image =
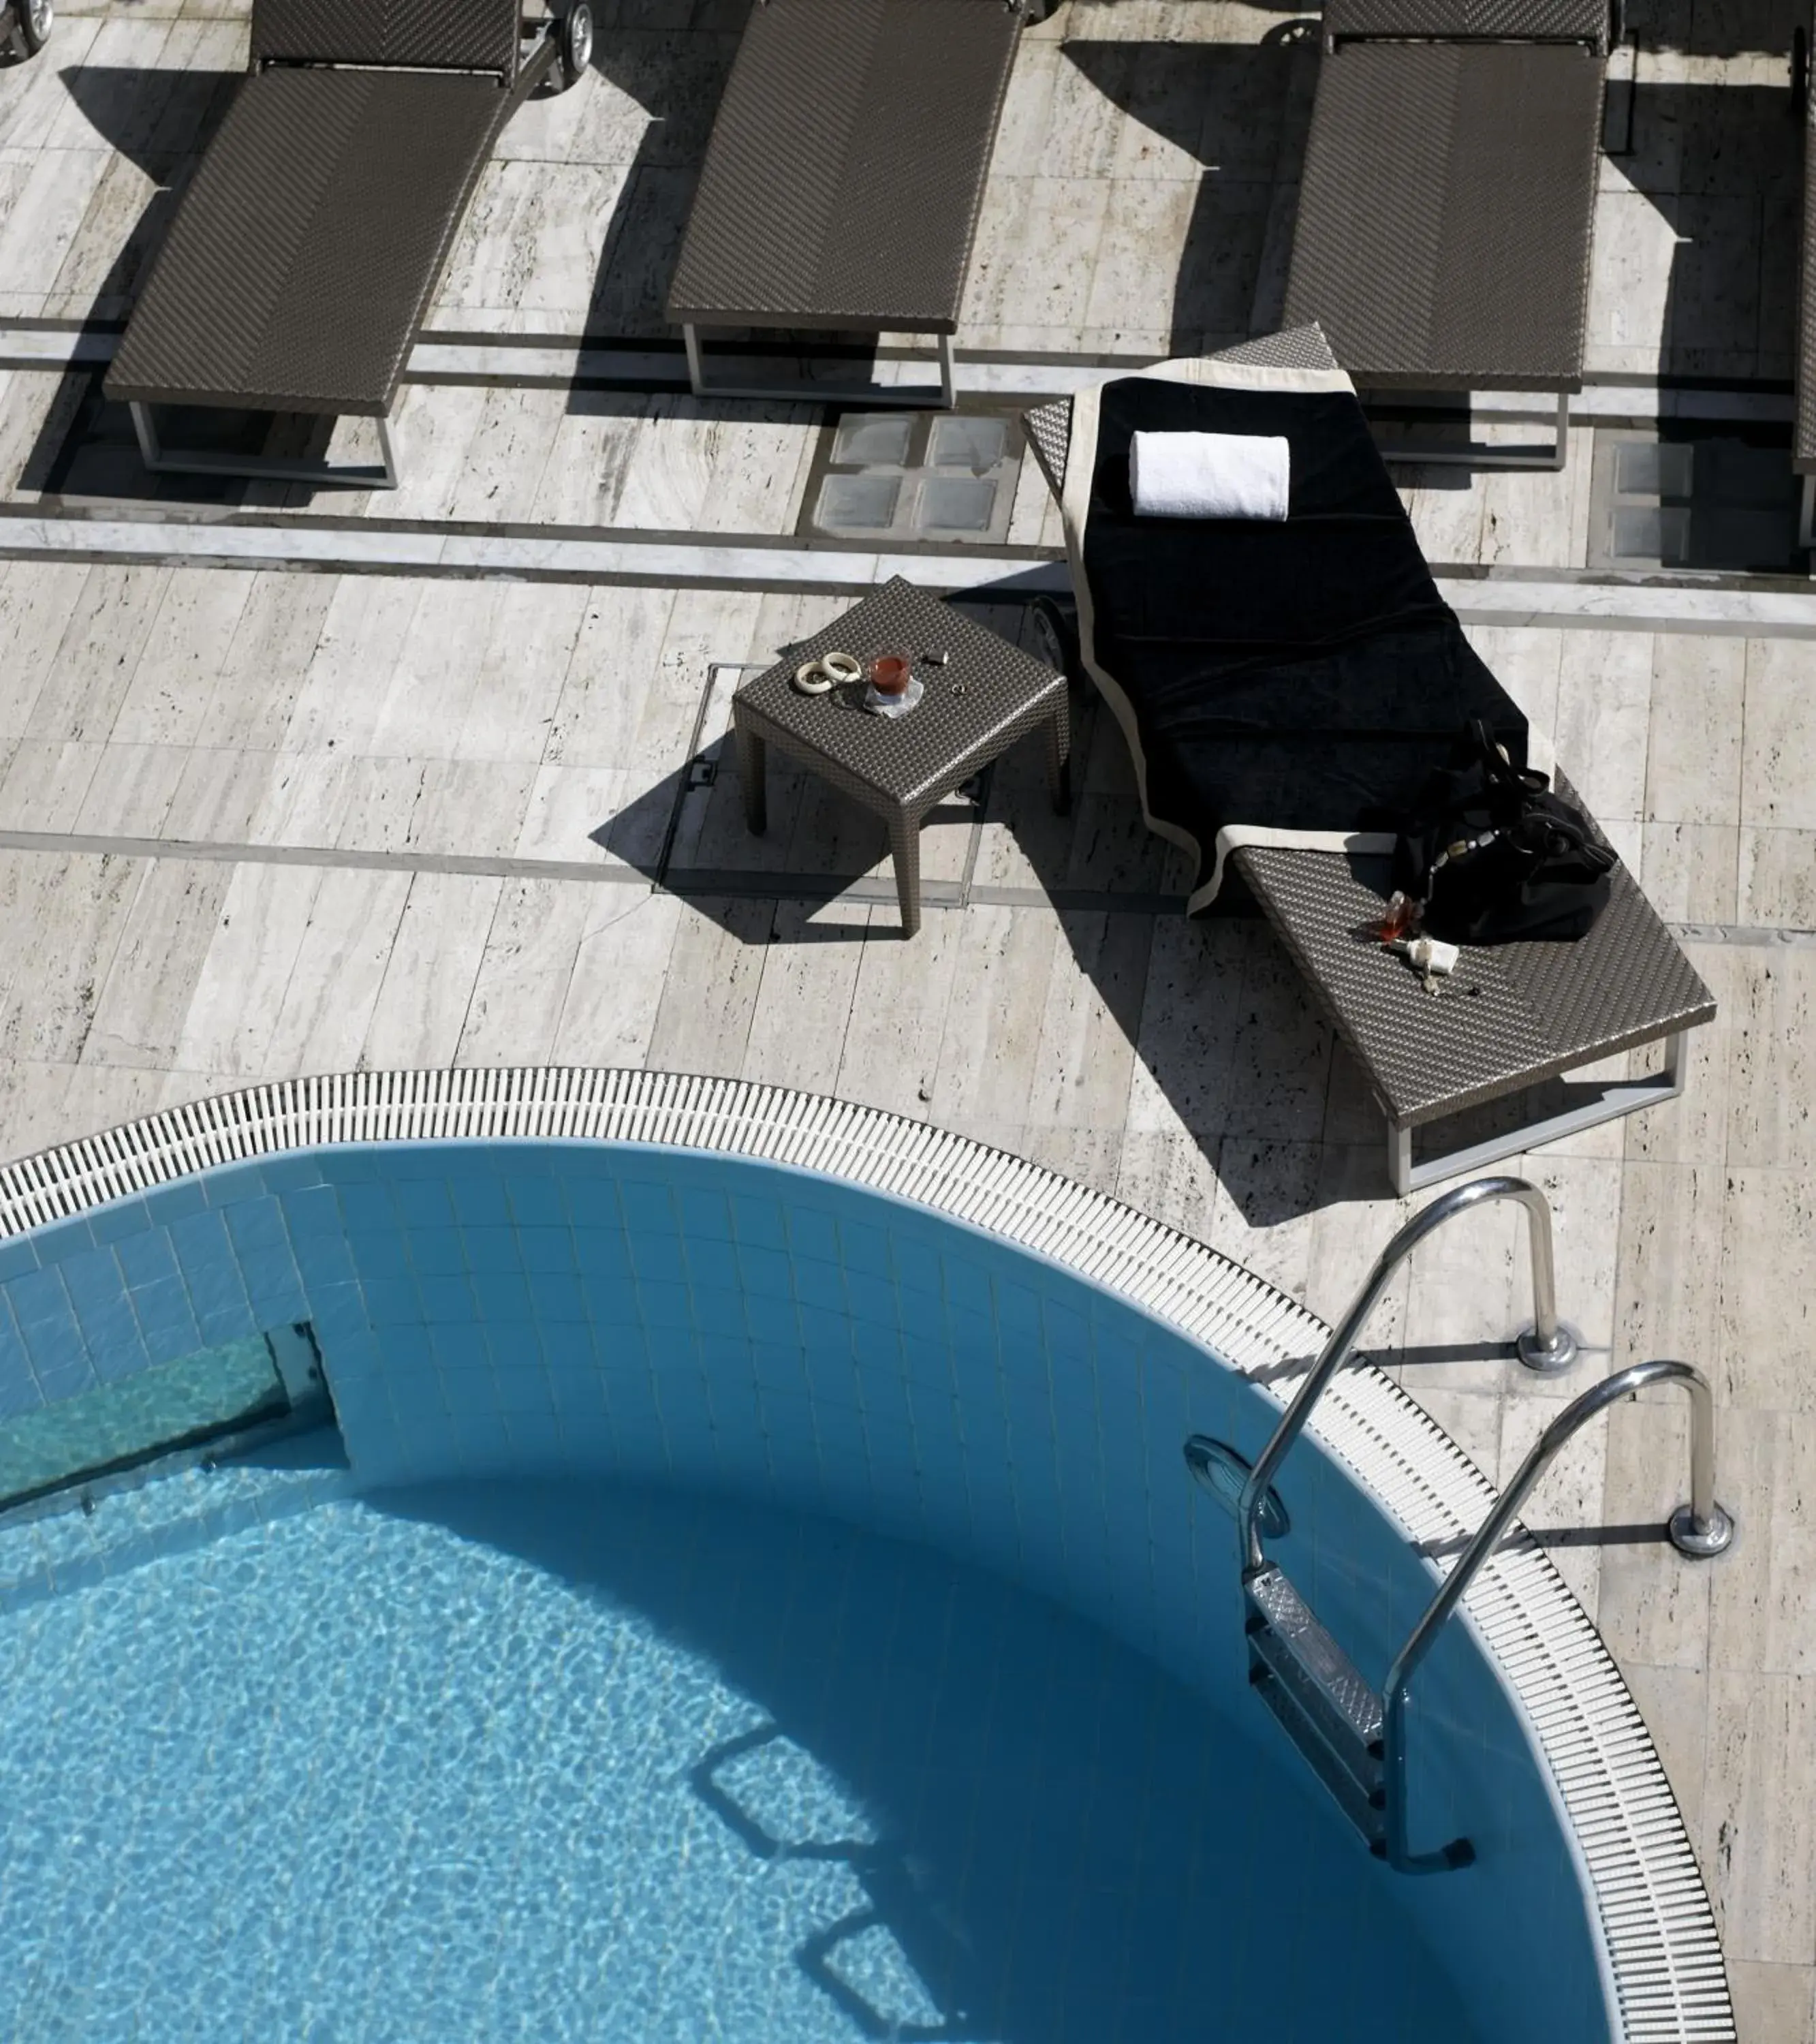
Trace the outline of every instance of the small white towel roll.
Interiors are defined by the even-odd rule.
[[[1289,444],[1284,437],[1191,432],[1135,432],[1131,437],[1129,477],[1134,509],[1137,515],[1165,517],[1287,519],[1289,489]]]

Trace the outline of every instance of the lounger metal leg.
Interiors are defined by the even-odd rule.
[[[1566,391],[1557,394],[1553,437],[1549,446],[1525,444],[1501,447],[1471,442],[1462,445],[1396,440],[1380,443],[1382,458],[1390,463],[1413,463],[1425,466],[1462,466],[1476,469],[1496,468],[1561,471],[1566,467],[1568,455],[1569,396]]]
[[[691,388],[696,398],[705,398],[706,393],[698,330],[693,323],[683,323],[683,338]]]
[[[391,421],[382,417],[376,421],[381,455],[379,464],[336,464],[252,455],[241,455],[209,450],[165,450],[157,434],[154,409],[149,403],[134,401],[129,405],[145,467],[154,473],[180,473],[232,476],[255,480],[279,480],[373,489],[397,488],[401,474]]]
[[[1441,1181],[1480,1170],[1486,1166],[1680,1096],[1684,1090],[1685,1032],[1677,1031],[1666,1038],[1664,1065],[1659,1073],[1584,1089],[1588,1097],[1580,1104],[1478,1143],[1412,1161],[1412,1129],[1389,1124],[1388,1135],[1389,1174],[1396,1192],[1403,1196]]]
[[[1804,550],[1816,548],[1816,474],[1806,474],[1802,479],[1798,545]]]
[[[939,386],[923,384],[896,386],[874,383],[850,385],[814,382],[804,378],[772,385],[708,381],[704,363],[704,348],[697,325],[684,321],[682,331],[691,390],[697,398],[720,398],[850,405],[870,405],[903,409],[928,406],[950,411],[956,406],[957,395],[952,336],[938,336]]]
[[[148,470],[157,473],[163,466],[152,414],[149,405],[135,402],[130,404],[129,409],[143,461]]]

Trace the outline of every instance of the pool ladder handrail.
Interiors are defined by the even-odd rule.
[[[1668,1524],[1668,1536],[1680,1552],[1692,1558],[1709,1558],[1725,1550],[1733,1540],[1736,1522],[1714,1498],[1714,1420],[1712,1392],[1703,1374],[1682,1360],[1653,1359],[1631,1365],[1585,1390],[1545,1428],[1452,1567],[1389,1668],[1384,1687],[1381,1760],[1386,1858],[1398,1871],[1439,1871],[1469,1862],[1474,1854],[1466,1839],[1457,1839],[1434,1854],[1413,1854],[1407,1838],[1405,1716],[1410,1680],[1485,1562],[1493,1554],[1525,1500],[1556,1454],[1584,1425],[1614,1404],[1657,1382],[1681,1382],[1691,1400],[1690,1502],[1675,1509]]]
[[[1701,1559],[1723,1551],[1733,1539],[1735,1523],[1714,1499],[1714,1401],[1706,1380],[1687,1362],[1659,1360],[1635,1364],[1584,1392],[1545,1429],[1437,1592],[1392,1665],[1382,1693],[1373,1692],[1263,1550],[1258,1516],[1275,1475],[1330,1380],[1352,1354],[1362,1326],[1399,1264],[1418,1243],[1453,1216],[1490,1201],[1514,1199],[1527,1213],[1535,1321],[1515,1342],[1521,1361],[1549,1374],[1571,1366],[1580,1352],[1575,1336],[1557,1320],[1549,1205],[1540,1189],[1517,1178],[1495,1176],[1452,1189],[1411,1219],[1388,1243],[1292,1401],[1245,1482],[1237,1510],[1252,1677],[1291,1735],[1377,1854],[1402,1873],[1449,1870],[1471,1864],[1474,1848],[1459,1838],[1434,1853],[1413,1854],[1406,1839],[1405,1710],[1410,1678],[1553,1456],[1592,1416],[1654,1381],[1683,1381],[1692,1400],[1691,1500],[1672,1515],[1668,1534],[1682,1553]]]
[[[1237,1511],[1245,1574],[1262,1566],[1264,1559],[1258,1525],[1260,1504],[1284,1458],[1304,1428],[1327,1385],[1353,1353],[1362,1327],[1399,1265],[1421,1242],[1457,1216],[1491,1201],[1509,1198],[1523,1205],[1527,1214],[1535,1324],[1516,1337],[1516,1351],[1527,1366],[1549,1374],[1571,1368],[1580,1354],[1576,1339],[1557,1316],[1553,1247],[1549,1205],[1541,1189],[1515,1177],[1495,1176],[1472,1181],[1442,1195],[1405,1224],[1388,1243],[1292,1400],[1244,1485]]]

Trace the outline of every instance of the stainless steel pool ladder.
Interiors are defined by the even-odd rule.
[[[1519,1337],[1517,1352],[1532,1368],[1555,1371],[1576,1360],[1576,1343],[1556,1317],[1549,1207],[1538,1189],[1514,1178],[1488,1178],[1449,1192],[1410,1220],[1388,1244],[1291,1403],[1246,1481],[1238,1509],[1251,1681],[1375,1854],[1402,1873],[1454,1870],[1474,1861],[1474,1847],[1459,1837],[1435,1852],[1413,1854],[1407,1838],[1405,1712],[1411,1677],[1550,1460],[1584,1423],[1652,1382],[1681,1381],[1691,1398],[1691,1500],[1672,1515],[1668,1536],[1683,1554],[1703,1558],[1722,1551],[1732,1541],[1734,1522],[1714,1499],[1713,1397],[1703,1377],[1687,1362],[1660,1360],[1637,1363],[1607,1378],[1579,1397],[1545,1429],[1450,1570],[1394,1660],[1380,1692],[1371,1687],[1263,1548],[1259,1514],[1274,1477],[1331,1378],[1351,1355],[1362,1326],[1396,1270],[1415,1245],[1454,1216],[1490,1200],[1515,1199],[1527,1210],[1534,1296],[1534,1325]]]

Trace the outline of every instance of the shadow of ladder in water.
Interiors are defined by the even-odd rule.
[[[832,1964],[835,1952],[874,1929],[892,1933],[911,1919],[920,1931],[948,1946],[963,1946],[963,1938],[927,1900],[908,1855],[900,1846],[856,1840],[787,1842],[774,1837],[722,1784],[718,1773],[731,1762],[786,1736],[780,1727],[769,1722],[712,1748],[689,1773],[689,1786],[705,1804],[759,1858],[837,1862],[847,1865],[866,1891],[870,1906],[854,1911],[804,1940],[795,1956],[803,1973],[843,2011],[864,2036],[898,2044],[962,2044],[987,2037],[970,2011],[923,1979],[921,1983],[942,2014],[937,2024],[894,2018],[879,2008]],[[962,1964],[965,1954],[955,1950],[953,1957]],[[957,1973],[954,1966],[942,1969],[950,1977]]]

